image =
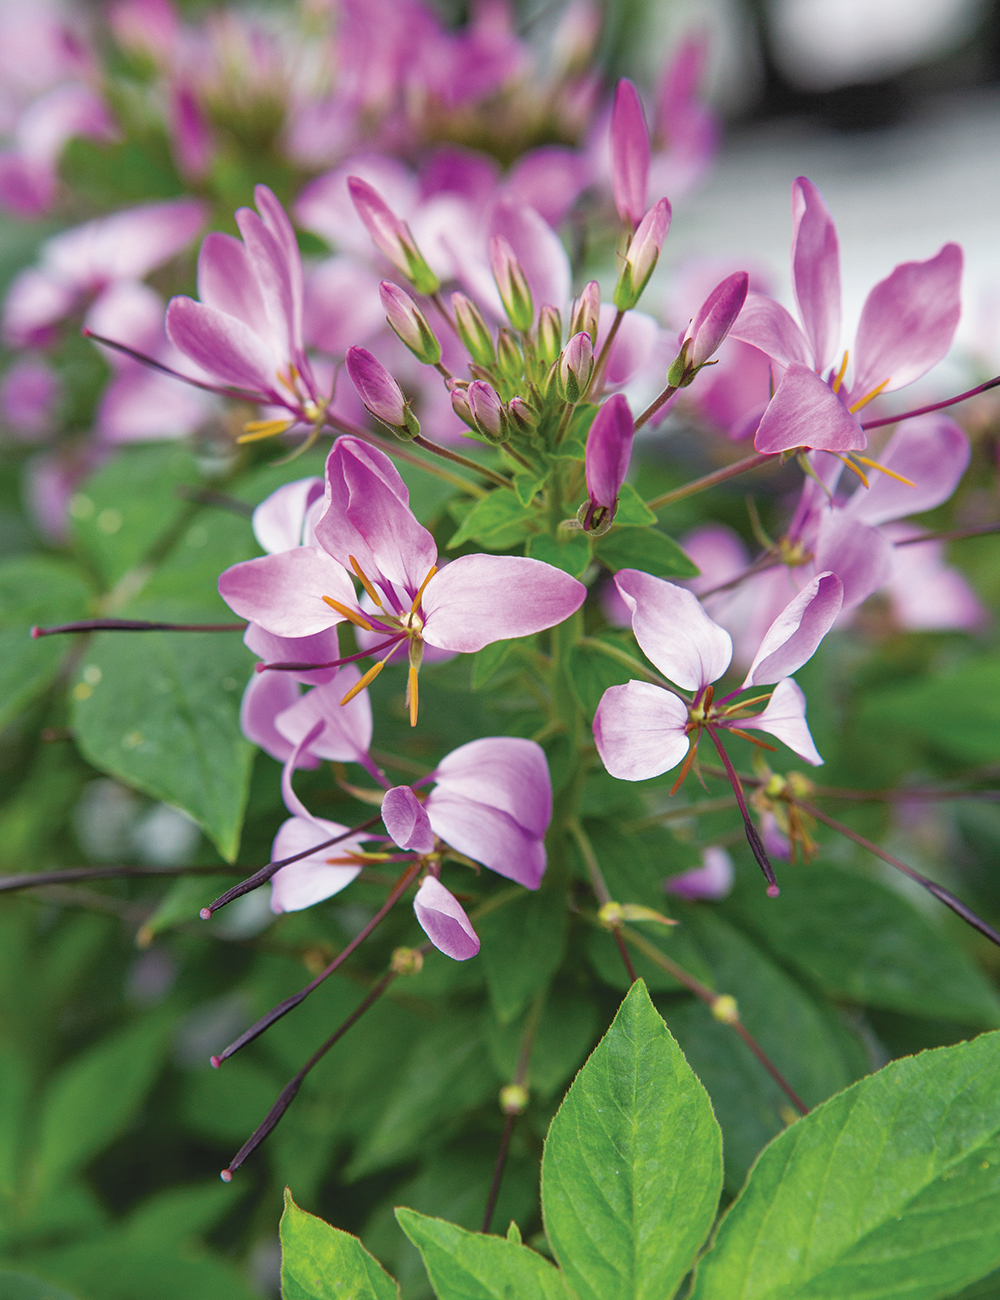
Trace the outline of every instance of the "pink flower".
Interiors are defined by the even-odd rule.
[[[702,865],[669,878],[662,884],[665,891],[691,901],[702,899],[717,900],[725,897],[731,892],[734,881],[734,870],[732,860],[728,852],[716,845],[702,850]]]
[[[603,404],[596,415],[588,433],[585,463],[586,482],[590,500],[583,522],[584,530],[599,534],[608,530],[614,517],[619,493],[628,470],[634,431],[633,419],[626,399],[620,394],[615,394]]]
[[[650,141],[643,108],[634,84],[627,79],[621,79],[617,87],[610,127],[612,184],[616,208],[621,219],[634,231],[646,210],[650,151]]]
[[[853,348],[836,369],[841,317],[839,250],[834,222],[818,190],[803,176],[793,183],[792,274],[801,327],[783,307],[765,296],[752,293],[731,335],[762,350],[783,370],[783,377],[760,422],[755,439],[757,451],[776,453],[802,446],[838,452],[864,450],[868,440],[855,413],[881,392],[891,392],[915,381],[943,358],[951,344],[960,314],[961,248],[947,243],[935,257],[923,262],[903,263],[872,289],[865,303]],[[849,355],[853,365],[853,377],[846,379]]]
[[[22,442],[42,441],[52,428],[55,410],[61,391],[61,384],[55,371],[42,358],[26,356],[15,361],[6,372],[0,385],[0,412],[4,425]]]
[[[58,188],[58,160],[65,146],[74,136],[105,140],[115,135],[115,125],[106,107],[93,90],[83,84],[75,82],[55,87],[30,105],[21,115],[16,125],[13,147],[0,151],[0,205],[19,217],[25,218],[44,214],[54,205]]]
[[[420,884],[413,905],[419,923],[433,945],[448,956],[460,961],[469,959],[477,954],[480,948],[480,942],[461,904],[433,875],[427,875]]]

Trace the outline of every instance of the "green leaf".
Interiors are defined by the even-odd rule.
[[[236,633],[101,633],[87,646],[74,694],[72,724],[81,752],[95,766],[152,796],[182,809],[200,824],[229,862],[235,859],[247,797],[254,747],[243,737],[239,725],[239,702],[253,660]]]
[[[521,469],[515,471],[513,478],[514,489],[522,505],[526,507],[530,505],[540,489],[544,486],[548,476],[548,467],[529,471]]]
[[[192,507],[178,493],[178,487],[198,485],[201,477],[193,454],[186,444],[168,442],[123,448],[107,463],[85,481],[70,500],[69,509],[76,540],[110,588],[125,574],[145,559],[154,544]]]
[[[527,552],[528,556],[559,568],[575,577],[579,577],[583,574],[590,562],[591,552],[590,542],[587,534],[580,530],[564,530],[557,539],[545,534],[537,534],[528,539]]]
[[[622,486],[619,496],[617,509],[615,513],[615,523],[620,526],[642,526],[655,524],[658,518],[646,505],[643,499],[632,485],[626,481]]]
[[[755,1166],[745,1188],[721,1224],[712,1248],[699,1264],[692,1300],[863,1300],[928,1300],[948,1296],[1000,1266],[1000,1115],[996,1103],[1000,1082],[1000,1034],[993,1032],[968,1043],[927,1052],[892,1063],[800,1119],[766,1149]]]
[[[494,1012],[501,1025],[507,1024],[520,1014],[533,994],[546,986],[561,963],[565,946],[567,915],[564,894],[559,889],[551,888],[532,892],[521,892],[509,902],[482,916],[476,923],[481,943],[480,953]]]
[[[636,677],[636,673],[614,657],[591,645],[573,645],[568,660],[568,672],[571,688],[581,708],[588,718],[592,719],[604,693],[610,686],[623,684]],[[637,658],[635,643],[630,633],[617,631],[603,632],[596,639]]]
[[[228,512],[204,510],[199,512],[185,529],[166,558],[147,579],[128,603],[115,612],[125,617],[185,621],[236,622],[234,615],[218,594],[219,573],[231,565],[260,554],[248,519]]]
[[[85,617],[87,613],[88,590],[79,573],[68,565],[51,559],[35,556],[11,559],[0,565],[0,728],[45,690],[55,676],[72,643],[69,638],[57,636],[32,641],[30,633],[31,626],[57,624]]]
[[[912,1014],[993,1028],[1000,1026],[1000,999],[989,982],[945,931],[927,921],[901,894],[874,879],[824,863],[798,867],[783,874],[780,899],[767,899],[758,882],[740,882],[726,909],[735,912],[776,955],[809,976],[833,997]]]
[[[554,1253],[579,1300],[670,1300],[714,1222],[722,1180],[721,1135],[707,1095],[650,1000],[644,984],[639,980],[627,995],[609,1031],[581,1070],[550,1127],[542,1163],[542,1199],[545,1228]]]
[[[448,549],[455,549],[470,540],[480,541],[490,549],[502,550],[521,540],[534,530],[532,518],[535,512],[525,508],[514,492],[504,488],[498,488],[476,502],[447,544]]]
[[[625,568],[636,568],[654,576],[664,578],[697,576],[700,571],[673,539],[657,528],[616,527],[597,540],[596,555],[613,573]],[[616,514],[616,524],[624,522]]]
[[[125,1131],[157,1075],[166,1049],[167,1027],[162,1019],[148,1016],[133,1027],[109,1039],[103,1040],[70,1062],[55,1076],[44,1099],[34,1171],[37,1186],[52,1187],[68,1174],[79,1169]]]
[[[541,1255],[514,1240],[467,1231],[457,1225],[422,1215],[411,1209],[398,1208],[395,1213],[400,1226],[420,1252],[439,1300],[539,1300],[573,1300],[572,1293],[558,1270]]]
[[[473,690],[480,689],[488,682],[507,659],[517,642],[514,638],[493,642],[474,654],[471,683]]]
[[[552,990],[546,997],[533,1039],[528,1068],[528,1085],[532,1093],[547,1099],[576,1071],[598,1036],[598,1011],[592,999],[579,991]],[[505,1079],[513,1077],[517,1066],[525,1025],[522,1019],[501,1027],[490,1016],[485,1030],[492,1059],[498,1074]]]
[[[355,1237],[302,1210],[294,1203],[290,1190],[285,1188],[285,1209],[279,1222],[282,1253],[281,1280],[283,1300],[398,1300],[398,1286]]]
[[[23,1273],[0,1270],[0,1297],[4,1300],[75,1300],[70,1294],[61,1288],[40,1279]]]

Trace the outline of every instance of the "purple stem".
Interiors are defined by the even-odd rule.
[[[1000,385],[1000,375],[978,386],[949,399],[899,414],[888,416],[860,424],[863,430],[867,430],[888,425],[946,408]]]
[[[391,638],[367,650],[339,659],[318,664],[312,663],[279,662],[267,663],[259,663],[255,665],[255,671],[260,672],[269,670],[282,671],[312,671],[341,666],[376,654],[387,647],[404,639],[406,635],[402,633],[395,637]]]
[[[749,815],[740,779],[717,735],[715,728],[708,725],[706,728],[722,761],[731,784],[741,812],[749,845],[768,883],[767,891],[768,897],[777,897],[780,891],[776,881],[773,869],[762,841]]]
[[[189,624],[111,618],[85,620],[48,627],[32,627],[30,634],[33,639],[51,635],[80,632],[103,631],[137,631],[222,632],[244,631],[247,623]]]

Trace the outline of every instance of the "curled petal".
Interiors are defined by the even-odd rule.
[[[309,508],[324,495],[324,483],[317,476],[284,484],[257,506],[253,513],[252,524],[255,537],[262,549],[269,553],[277,553],[303,545],[306,515]]]
[[[274,395],[277,368],[275,355],[252,329],[242,321],[184,296],[173,298],[167,307],[166,330],[172,343],[190,360],[223,383],[264,396]]]
[[[399,848],[423,854],[430,853],[434,847],[434,836],[428,814],[409,786],[399,786],[388,790],[383,798],[381,809],[384,826],[390,837]]]
[[[541,746],[530,740],[518,737],[488,737],[469,742],[448,754],[433,774],[437,784],[429,803],[445,794],[496,808],[508,814],[520,825],[540,839],[545,836],[552,814],[552,790],[547,760]]]
[[[337,864],[337,859],[344,859],[361,848],[361,840],[347,839],[336,845],[330,846],[279,869],[271,880],[271,910],[276,913],[301,910],[336,894],[357,877],[361,869],[361,865]],[[336,823],[317,818],[308,820],[293,816],[282,825],[273,843],[271,860],[280,861],[343,833],[348,828]]]
[[[823,760],[816,749],[805,718],[806,703],[804,694],[794,680],[787,678],[778,683],[766,708],[760,715],[738,722],[739,728],[761,730],[773,736],[786,745],[807,762],[815,766],[822,765]]]
[[[710,846],[703,850],[701,866],[669,878],[662,884],[665,891],[689,900],[707,899],[716,900],[726,897],[732,890],[735,875],[732,860],[726,850],[717,846]]]
[[[339,669],[332,680],[315,688],[297,699],[276,718],[275,725],[280,734],[294,744],[301,744],[304,738],[320,727],[309,743],[309,753],[319,759],[340,762],[359,762],[366,757],[372,735],[372,710],[367,690],[362,690],[343,706],[340,701],[360,680],[360,671],[352,664]],[[279,672],[262,676],[286,676]]]
[[[610,687],[605,691],[594,718],[594,734],[598,752],[608,772],[619,779],[637,781],[657,776],[678,765],[686,756],[689,746],[686,730],[688,710],[683,701],[669,692],[652,684],[633,680],[624,685]]]
[[[726,670],[732,658],[732,640],[726,631],[713,622],[691,591],[633,569],[625,569],[616,574],[615,584],[632,613],[633,631],[642,650],[663,674],[683,689],[697,691],[718,679]]]
[[[815,576],[777,617],[766,632],[742,687],[773,683],[793,673],[810,658],[840,612],[844,589],[841,580],[829,571]]]
[[[838,452],[860,450],[867,446],[867,438],[859,423],[829,386],[807,366],[794,363],[789,366],[761,420],[754,441],[755,448],[761,452],[773,454],[800,447]]]
[[[571,576],[544,562],[527,558],[479,554],[459,557],[436,574],[428,584],[422,601],[425,618],[424,640],[440,648],[470,654],[496,641],[528,635],[556,625],[576,611],[586,598],[586,587]]]
[[[414,909],[419,923],[433,945],[446,955],[458,961],[468,960],[479,952],[480,942],[464,910],[451,893],[434,876],[427,876],[422,882],[414,899]]]
[[[344,569],[325,553],[311,547],[300,548],[239,563],[224,571],[219,580],[219,594],[237,614],[259,624],[267,631],[281,637],[307,637],[326,630],[343,619],[322,598],[329,595],[341,603],[353,605],[356,601],[354,588]]]
[[[425,808],[435,834],[455,849],[501,875],[533,890],[538,888],[546,867],[546,853],[541,838],[528,831],[509,814],[494,806],[450,793],[438,787],[429,796]]]
[[[793,225],[792,266],[794,290],[805,333],[811,344],[814,369],[823,372],[831,362],[840,339],[841,323],[841,294],[838,239],[832,217],[818,189],[806,177],[798,177],[792,186]]]
[[[905,422],[897,429],[879,459],[880,464],[909,480],[914,486],[877,471],[871,474],[871,488],[858,487],[844,509],[851,517],[869,525],[877,525],[932,509],[950,498],[968,465],[971,452],[968,437],[954,421],[942,415],[930,415]]]

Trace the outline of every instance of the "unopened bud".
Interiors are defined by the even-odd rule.
[[[401,438],[410,439],[417,436],[420,427],[395,380],[382,364],[366,349],[355,346],[348,349],[345,359],[348,371],[354,385],[365,406],[375,418],[388,427]]]
[[[508,405],[508,412],[511,420],[516,430],[521,433],[528,434],[533,433],[537,427],[537,419],[535,411],[520,396],[514,396]]]
[[[649,134],[641,101],[633,82],[623,78],[617,86],[610,128],[612,186],[616,207],[620,217],[633,230],[645,210],[651,150]]]
[[[502,378],[513,384],[519,383],[523,377],[524,367],[523,356],[516,337],[507,329],[501,328],[498,335],[497,346],[497,367]]]
[[[529,1103],[529,1091],[521,1084],[511,1083],[502,1088],[499,1095],[500,1108],[505,1115],[516,1115],[522,1113]]]
[[[732,995],[720,995],[714,999],[710,1007],[713,1017],[722,1023],[731,1025],[739,1022],[738,1003]]]
[[[585,457],[585,471],[590,510],[580,521],[585,530],[600,535],[609,528],[613,519],[620,491],[628,470],[634,433],[634,423],[626,398],[621,394],[615,394],[602,405],[592,423],[588,434]]]
[[[593,345],[589,334],[581,332],[574,335],[567,344],[560,357],[558,373],[560,389],[566,401],[573,403],[578,402],[588,388],[594,367]]]
[[[478,307],[464,294],[456,291],[450,296],[454,317],[456,330],[474,364],[487,369],[493,366],[495,359],[494,345],[490,329]]]
[[[383,281],[380,285],[380,295],[389,325],[411,352],[424,364],[435,365],[440,361],[441,347],[426,318],[408,294],[391,282]]]
[[[406,947],[398,947],[393,951],[390,962],[390,969],[397,975],[403,976],[408,975],[416,975],[421,972],[424,961],[423,954],[417,949]]]
[[[574,305],[569,331],[571,336],[584,331],[590,336],[592,343],[596,343],[599,326],[599,317],[601,301],[600,287],[597,281],[591,281],[584,288]]]
[[[510,419],[502,401],[494,388],[487,383],[478,380],[471,383],[468,390],[468,399],[475,422],[475,427],[492,442],[499,444],[507,441],[510,435]]]
[[[556,360],[560,353],[562,341],[562,321],[560,312],[549,304],[541,308],[535,341],[538,360],[547,370]]]
[[[438,291],[439,284],[438,278],[427,264],[418,248],[407,223],[396,216],[373,187],[359,177],[351,176],[347,181],[349,192],[359,216],[376,246],[411,283],[419,293],[429,295]]]
[[[689,335],[693,343],[690,362],[693,367],[700,368],[719,348],[734,324],[744,305],[748,290],[748,276],[746,272],[738,272],[728,277],[715,288],[702,305],[692,324]]]
[[[637,304],[655,267],[670,224],[671,208],[666,198],[659,200],[645,215],[630,242],[620,276],[615,289],[614,301],[618,310],[629,310]]]
[[[452,405],[456,415],[471,429],[476,429],[476,423],[468,397],[467,386],[456,383],[449,386]]]
[[[502,234],[491,237],[490,250],[492,269],[508,319],[515,330],[525,332],[531,328],[534,316],[534,308],[530,287],[524,272],[508,240]]]
[[[623,923],[624,917],[622,906],[618,902],[609,901],[601,906],[598,913],[598,917],[602,925],[608,928],[615,928]]]

